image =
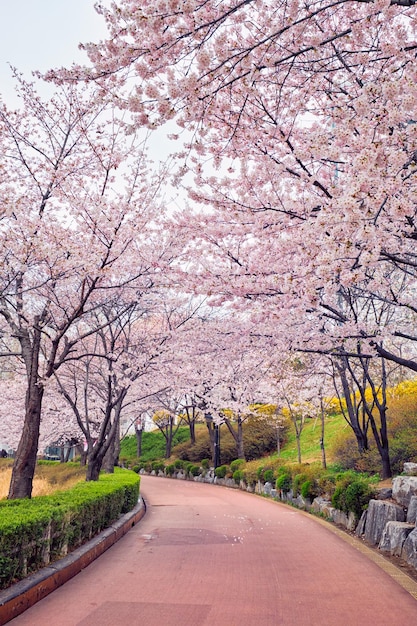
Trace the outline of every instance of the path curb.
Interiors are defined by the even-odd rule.
[[[145,502],[140,498],[139,502],[131,511],[120,518],[109,527],[92,539],[72,552],[67,556],[32,574],[0,593],[0,626],[2,626],[25,611],[76,575],[102,554],[122,537],[138,522],[142,519],[146,511]]]

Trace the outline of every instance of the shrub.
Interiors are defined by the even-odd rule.
[[[230,464],[230,468],[232,472],[234,472],[240,468],[244,463],[245,465],[245,460],[243,459],[234,459]]]
[[[292,483],[292,487],[294,495],[294,496],[301,495],[301,485],[307,481],[308,480],[308,476],[304,473],[299,473],[301,474],[296,474],[293,478]]]
[[[177,470],[183,469],[184,465],[184,463],[182,459],[177,459],[174,461],[174,465],[175,469],[179,469]]]
[[[358,520],[362,513],[366,508],[370,500],[375,495],[374,490],[368,481],[363,477],[356,475],[352,472],[340,475],[337,481],[334,493],[332,497],[332,505],[336,508],[347,514],[353,512]]]
[[[320,495],[320,492],[317,481],[309,479],[303,482],[301,486],[300,491],[302,497],[311,501],[319,495]]]
[[[367,507],[371,498],[375,496],[374,491],[370,485],[362,481],[354,481],[346,489],[344,500],[346,509],[354,513],[357,519],[361,518],[362,513]]]
[[[203,459],[201,462],[201,466],[204,470],[208,470],[210,466],[210,460],[208,459]]]
[[[292,479],[291,474],[287,473],[281,473],[278,477],[276,481],[276,488],[277,490],[281,490],[285,493],[287,493],[291,490],[292,484]]]
[[[218,478],[225,478],[226,474],[227,474],[228,468],[226,465],[224,465],[217,467],[215,470],[215,476]]]
[[[165,468],[165,466],[163,462],[161,461],[153,461],[151,465],[152,469],[153,472],[154,470],[157,474],[159,471],[163,472]]]
[[[271,469],[268,469],[264,471],[263,475],[263,479],[266,484],[266,482],[273,483],[275,478],[274,473],[275,472]]]
[[[169,464],[169,465],[165,467],[165,471],[166,475],[171,476],[174,474],[175,470],[175,465],[173,464]]]
[[[200,475],[201,471],[199,466],[195,465],[191,465],[191,466],[189,469],[189,474],[195,477],[196,476]]]
[[[245,467],[245,469],[241,470],[242,474],[242,480],[248,485],[252,487],[254,487],[257,481],[257,477],[256,472],[253,468]]]
[[[244,476],[244,474],[242,470],[237,469],[237,470],[234,471],[232,476],[234,481],[236,484],[240,484],[241,480],[243,480]]]

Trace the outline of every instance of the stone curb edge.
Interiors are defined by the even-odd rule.
[[[134,509],[120,518],[109,527],[65,557],[30,575],[0,593],[0,626],[2,626],[25,611],[76,575],[120,539],[145,515],[146,505],[141,497]]]

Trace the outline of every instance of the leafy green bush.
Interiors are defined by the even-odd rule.
[[[375,493],[370,485],[362,481],[355,481],[348,486],[345,493],[345,504],[348,511],[352,511],[358,520],[361,517],[362,513],[368,506],[370,499],[375,498]]]
[[[218,478],[225,478],[226,474],[227,474],[228,468],[226,465],[224,465],[217,467],[215,470],[215,476]]]
[[[375,496],[375,492],[370,482],[363,477],[356,475],[352,472],[346,472],[345,474],[341,474],[336,482],[335,490],[332,499],[332,505],[336,508],[342,511],[348,515],[352,511],[358,520],[362,513],[366,508],[370,500]]]
[[[199,466],[197,465],[191,465],[191,466],[189,469],[189,474],[195,477],[196,476],[200,475],[201,471]]]
[[[319,495],[320,495],[320,490],[319,490],[317,481],[308,479],[301,484],[300,492],[302,497],[311,501]]]
[[[163,462],[161,461],[153,461],[151,465],[152,467],[152,471],[155,471],[157,474],[159,471],[163,472],[165,468],[165,466]]]
[[[170,464],[165,467],[165,471],[166,475],[171,476],[174,474],[175,470],[175,466],[174,464]]]
[[[245,464],[245,460],[243,459],[234,459],[230,464],[230,468],[232,472],[234,472],[240,468],[241,466]]]
[[[276,480],[276,489],[279,490],[284,491],[282,492],[287,493],[291,490],[292,486],[292,477],[290,473],[284,473],[284,472],[280,474]]]
[[[236,484],[240,484],[241,480],[245,479],[244,478],[244,472],[241,470],[237,469],[233,472],[232,477],[233,479]]]
[[[304,483],[309,479],[306,473],[299,473],[294,476],[292,482],[292,487],[294,495],[295,496],[301,495],[301,485]]]
[[[201,462],[201,466],[204,470],[208,470],[210,466],[210,460],[208,459],[203,459]]]
[[[183,469],[184,465],[184,464],[183,460],[179,459],[177,459],[174,461],[174,465],[175,469],[179,470]]]
[[[266,469],[263,474],[263,478],[264,482],[274,483],[275,479],[274,471],[271,469]]]

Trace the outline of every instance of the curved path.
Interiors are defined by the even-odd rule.
[[[417,600],[374,562],[318,520],[284,505],[239,491],[204,484],[144,476],[141,483],[141,492],[148,506],[146,516],[116,544],[73,579],[21,615],[10,622],[14,626],[122,626],[353,626],[417,624]]]

